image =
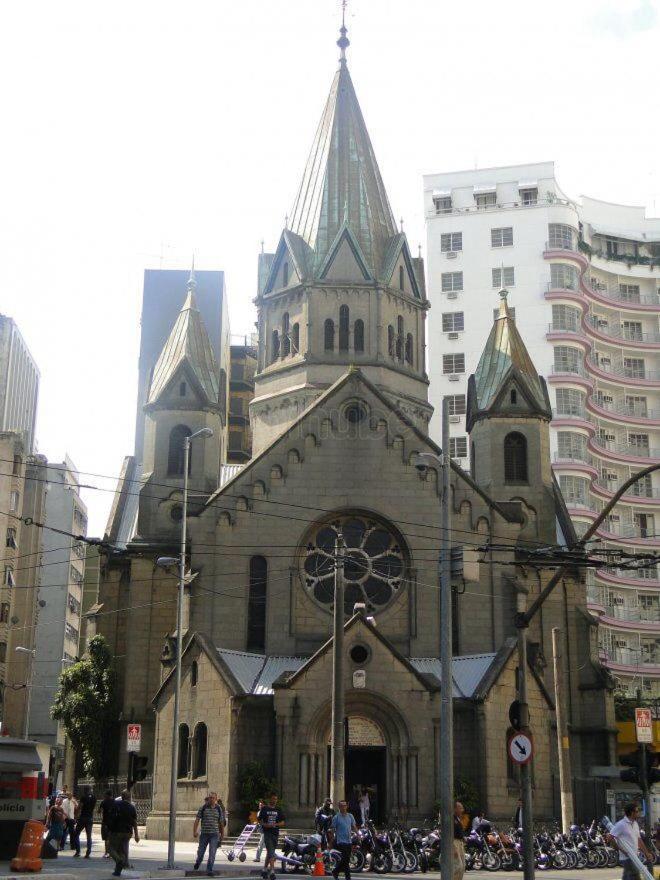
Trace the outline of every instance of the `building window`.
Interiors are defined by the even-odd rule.
[[[242,451],[243,447],[243,435],[242,431],[229,431],[229,450],[232,452],[238,452]]]
[[[481,211],[490,207],[495,207],[497,203],[497,197],[496,192],[490,192],[488,193],[475,194],[474,196],[477,209]]]
[[[564,224],[551,223],[548,227],[548,231],[549,239],[548,243],[550,248],[555,248],[567,250],[575,250],[575,244],[577,237],[576,231],[568,225]]]
[[[21,468],[22,462],[22,457],[18,454],[13,457],[13,470],[12,472],[14,476],[20,475]]]
[[[247,626],[247,650],[261,652],[265,650],[266,609],[267,591],[267,560],[262,556],[254,556],[250,559],[249,574],[249,588]]]
[[[19,509],[20,496],[18,491],[13,491],[10,493],[9,508],[10,512],[15,512]]]
[[[388,354],[392,357],[394,357],[395,349],[395,337],[394,328],[392,325],[388,325]]]
[[[10,605],[7,601],[0,604],[0,623],[6,623],[9,621]]]
[[[65,625],[65,637],[77,644],[79,637],[79,633],[78,629],[71,624],[67,622]]]
[[[513,246],[513,231],[512,227],[504,227],[502,228],[497,228],[491,229],[491,246],[494,248]]]
[[[511,389],[510,394],[510,403],[513,405],[517,405],[517,393],[516,389]]]
[[[615,239],[606,239],[606,253],[608,257],[614,257],[618,256],[619,250],[619,242]]]
[[[551,273],[551,279],[550,284],[552,289],[563,289],[575,291],[579,289],[579,275],[576,268],[569,265],[557,263],[553,263],[550,267]]]
[[[406,337],[405,350],[405,359],[408,364],[413,365],[413,337],[411,333],[408,333]]]
[[[186,395],[187,389],[186,382],[181,382],[179,386],[179,396],[181,397],[185,397]]]
[[[279,357],[280,353],[280,339],[278,330],[274,329],[271,336],[271,362],[273,362]]]
[[[335,332],[334,321],[329,318],[324,321],[324,347],[325,351],[334,351],[334,340]]]
[[[640,450],[649,450],[649,435],[644,433],[628,433],[628,442],[630,446]]]
[[[17,549],[16,538],[17,533],[16,528],[8,527],[6,533],[6,548]]]
[[[453,232],[449,233],[441,233],[441,253],[451,252],[462,251],[462,232]]]
[[[448,402],[448,414],[451,416],[464,415],[466,412],[466,397],[463,393],[459,395],[454,395],[446,396],[445,398]]]
[[[521,202],[523,206],[535,206],[538,202],[538,189],[530,187],[526,188],[520,189],[520,194]]]
[[[566,389],[558,388],[556,391],[556,403],[557,415],[581,416],[585,416],[585,402],[586,398],[585,394],[574,389]]]
[[[4,569],[4,573],[3,582],[5,586],[12,587],[15,585],[13,566],[9,565],[5,565]]]
[[[449,354],[447,355],[443,355],[443,374],[450,374],[465,373],[465,354]]]
[[[583,435],[570,432],[563,432],[561,431],[557,433],[558,455],[559,459],[585,461],[587,460],[587,438]]]
[[[187,778],[189,772],[190,762],[190,740],[188,724],[179,724],[178,747],[178,759],[177,778]]]
[[[578,374],[582,373],[582,362],[583,356],[580,350],[565,346],[557,346],[554,350],[554,372],[565,373]]]
[[[451,437],[449,441],[449,449],[451,459],[458,458],[463,458],[467,457],[467,436],[460,436],[458,437]]]
[[[7,646],[6,642],[0,642],[0,663],[5,663],[6,661]]]
[[[637,303],[640,303],[640,286],[636,284],[620,283],[619,286],[619,294],[622,301]]]
[[[437,214],[451,213],[452,209],[452,201],[451,196],[445,196],[441,197],[434,197],[433,200]]]
[[[285,357],[291,354],[290,324],[290,320],[288,312],[285,312],[282,317],[281,335],[282,345],[282,356]]]
[[[78,616],[80,614],[81,604],[79,600],[70,593],[67,598],[67,604],[70,611]]]
[[[522,483],[527,482],[528,477],[527,466],[527,442],[525,437],[521,434],[517,432],[512,432],[505,437],[504,444],[504,459],[505,483]]]
[[[577,332],[580,328],[581,320],[581,313],[579,309],[563,304],[552,304],[552,330]]]
[[[450,272],[442,273],[441,278],[442,292],[446,292],[463,291],[463,271],[458,272]]]
[[[283,287],[288,286],[289,280],[289,267],[288,262],[284,261],[282,269],[282,277]]]
[[[588,502],[588,480],[568,475],[560,475],[560,487],[565,500],[568,504],[575,505],[586,506]]]
[[[338,345],[339,351],[348,351],[349,347],[349,307],[346,305],[341,305],[339,311],[339,334]]]
[[[193,750],[194,756],[193,779],[207,776],[207,743],[208,737],[206,724],[200,722],[195,728]]]
[[[515,285],[515,278],[514,267],[505,267],[501,268],[492,268],[492,287],[495,289],[500,289],[504,287],[510,287]]]
[[[645,363],[644,359],[638,358],[624,358],[624,376],[628,378],[645,378]]]
[[[403,360],[404,338],[404,322],[402,316],[398,316],[397,319],[396,353],[397,360]]]
[[[404,277],[404,267],[400,265],[399,268],[399,288],[401,291],[405,290]]]
[[[624,320],[622,323],[622,328],[623,338],[632,341],[643,341],[643,326],[641,321],[636,321]]]
[[[354,329],[354,349],[356,353],[364,353],[364,323],[362,319],[355,320]]]
[[[299,353],[300,349],[300,332],[299,323],[293,323],[291,338],[292,353],[295,354]]]
[[[455,332],[464,330],[464,312],[453,312],[451,313],[442,313],[442,326],[443,332]]]
[[[184,443],[186,439],[191,433],[191,429],[184,425],[179,425],[174,427],[170,433],[169,439],[168,460],[168,475],[183,475],[184,467]],[[189,464],[188,473],[191,474],[192,456],[192,447],[189,451]]]
[[[191,687],[196,687],[198,680],[198,664],[196,660],[194,660],[191,665]]]
[[[648,416],[647,396],[631,395],[625,395],[625,406],[629,414],[645,417]]]

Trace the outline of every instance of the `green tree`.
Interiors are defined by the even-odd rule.
[[[89,641],[87,654],[61,673],[58,692],[51,710],[52,718],[61,722],[76,752],[80,755],[85,773],[98,780],[105,779],[114,772],[116,759],[116,738],[119,715],[117,696],[116,675],[112,655],[104,637],[99,635]]]
[[[239,797],[243,808],[246,813],[256,810],[260,799],[265,799],[272,793],[278,791],[277,781],[267,775],[264,765],[259,762],[251,762],[244,765],[239,771],[238,780]]]

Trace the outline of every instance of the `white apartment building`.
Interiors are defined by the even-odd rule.
[[[508,302],[533,361],[547,380],[553,407],[551,438],[555,472],[578,534],[583,533],[620,485],[634,472],[660,459],[660,219],[647,219],[644,208],[613,204],[589,198],[569,199],[558,187],[553,162],[425,175],[424,201],[427,230],[428,294],[432,304],[428,325],[430,399],[435,409],[430,434],[439,441],[441,401],[451,396],[451,452],[465,468],[469,465],[465,420],[467,377],[474,371],[499,302],[498,292],[503,286],[509,291]],[[625,690],[660,697],[660,573],[657,564],[632,560],[631,568],[611,567],[588,572],[588,606],[600,622],[599,636],[603,660]],[[633,554],[660,553],[660,476],[657,472],[626,494],[598,533],[601,548],[620,547]]]

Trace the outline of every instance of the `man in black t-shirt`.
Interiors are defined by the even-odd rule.
[[[108,843],[110,855],[115,860],[115,870],[112,876],[120,876],[122,869],[129,866],[129,842],[132,834],[137,844],[139,840],[136,809],[130,801],[130,793],[127,789],[121,792],[121,798],[115,801],[113,808],[109,811],[108,824]]]
[[[92,846],[92,838],[93,816],[96,803],[96,797],[93,793],[91,787],[85,786],[83,793],[79,799],[79,812],[76,824],[74,841],[76,851],[74,856],[79,858],[81,849],[80,842],[80,836],[83,830],[86,832],[86,851],[85,858],[89,858]]]
[[[279,835],[279,829],[284,826],[285,819],[283,812],[277,805],[278,798],[276,794],[271,794],[268,800],[268,804],[262,807],[259,811],[257,818],[263,832],[266,851],[266,858],[262,878],[268,878],[270,873],[270,880],[275,880],[275,852]]]

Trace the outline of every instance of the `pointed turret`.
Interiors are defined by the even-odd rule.
[[[349,43],[343,23],[338,43],[341,50],[340,66],[333,80],[328,99],[316,134],[291,216],[290,229],[314,251],[316,269],[320,267],[340,233],[346,228],[351,231],[372,278],[380,279],[385,268],[384,263],[392,238],[399,235],[346,62],[345,50]]]
[[[187,297],[155,366],[149,392],[148,405],[156,404],[169,387],[181,369],[187,367],[186,371],[203,403],[215,407],[219,404],[219,371],[205,325],[196,304],[194,293],[196,286],[193,265],[187,287]]]
[[[536,370],[508,308],[506,289],[500,292],[500,308],[474,375],[469,378],[466,426],[468,433],[476,420],[497,416],[510,416],[535,415],[551,420],[551,409],[545,381]]]

